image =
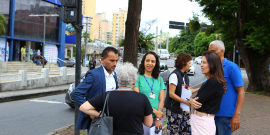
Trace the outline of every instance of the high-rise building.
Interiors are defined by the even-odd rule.
[[[100,39],[100,35],[101,31],[100,26],[102,29],[103,33],[102,31],[103,34],[105,29],[107,31],[108,24],[106,23],[106,14],[105,12],[102,13],[97,13],[95,16],[96,20],[95,21],[94,36],[94,39]],[[105,22],[102,23],[102,25],[103,27],[101,27],[101,23],[103,21],[105,21]],[[104,27],[105,25],[107,27]],[[104,39],[103,37],[102,39]]]
[[[113,13],[112,30],[112,45],[118,45],[120,43],[121,39],[123,39],[125,36],[125,24],[127,16],[128,8],[124,9],[121,9],[120,7],[119,12],[115,13]]]
[[[94,33],[95,29],[93,28],[95,28],[97,24],[95,23],[96,17],[95,19],[96,15],[95,17],[96,11],[96,0],[82,0],[82,12],[83,16],[89,16],[93,18],[92,20],[91,18],[91,25],[89,24],[90,29],[88,29],[88,32],[90,33],[90,37],[93,41],[94,39]]]

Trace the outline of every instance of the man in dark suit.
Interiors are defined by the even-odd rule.
[[[116,67],[118,59],[118,50],[113,47],[108,47],[103,50],[101,57],[102,64],[100,67],[93,70],[88,70],[85,76],[85,78],[76,88],[73,92],[72,95],[75,101],[78,104],[79,108],[83,103],[92,98],[104,92],[108,91],[112,91],[118,88],[118,86],[116,74],[114,71]],[[76,127],[78,129],[88,129],[89,131],[90,125],[92,120],[89,115],[82,112],[80,112]],[[84,95],[87,95],[85,99]]]

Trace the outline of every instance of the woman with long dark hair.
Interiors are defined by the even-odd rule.
[[[143,56],[140,66],[139,65],[138,78],[133,89],[138,92],[146,95],[149,100],[151,105],[153,109],[153,113],[152,116],[154,120],[152,126],[155,126],[158,130],[162,129],[163,116],[163,112],[162,112],[164,105],[165,94],[164,93],[164,89],[166,89],[163,79],[159,76],[160,70],[160,64],[159,59],[156,53],[151,51],[150,51]],[[144,126],[144,135],[149,135],[149,131],[150,127]]]
[[[206,75],[207,76],[207,80],[203,83],[198,92],[195,98],[190,98],[190,102],[191,106],[195,108],[192,115],[191,116],[191,126],[192,134],[195,135],[215,135],[216,131],[216,128],[214,118],[215,114],[218,113],[222,99],[223,94],[226,92],[226,84],[224,76],[224,72],[222,64],[220,60],[220,57],[215,52],[211,51],[207,51],[202,53],[201,68],[202,73]]]

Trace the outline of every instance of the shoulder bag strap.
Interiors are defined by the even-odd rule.
[[[140,75],[138,73],[139,81],[139,87],[140,85]]]
[[[108,102],[107,104],[110,93],[110,91],[109,91],[106,96],[105,102],[103,107],[102,114],[101,114],[100,113],[99,118],[100,116],[101,115],[102,118],[103,117],[104,117],[105,106],[107,105],[107,114],[109,117],[109,113]]]

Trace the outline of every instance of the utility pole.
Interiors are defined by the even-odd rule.
[[[169,40],[169,32],[167,32],[167,39],[166,50],[168,50]]]
[[[81,38],[82,22],[82,0],[78,0],[78,17],[77,15],[78,19],[77,21],[78,23],[76,25],[77,29],[76,27],[76,61],[75,78],[75,87],[76,87],[80,84],[81,72]],[[75,127],[76,127],[79,116],[80,110],[79,112],[79,107],[76,102],[75,105]],[[74,127],[75,131],[75,135],[80,135],[80,130],[75,128]]]
[[[91,17],[87,16],[85,16],[83,17],[87,19],[86,26],[85,40],[85,54],[84,63],[84,67],[86,67],[86,61],[87,57],[86,59],[86,54],[88,39],[87,41],[88,34],[87,36],[88,32],[88,23],[89,25],[88,20],[90,18],[90,24],[91,22],[92,17],[91,19]]]
[[[156,38],[155,49],[155,53],[158,54],[158,25],[156,28]]]
[[[159,54],[161,57],[161,49],[162,37],[162,30],[161,28],[160,35],[161,40],[160,45],[160,50]]]
[[[98,27],[100,28],[100,47],[102,44],[102,27]]]

